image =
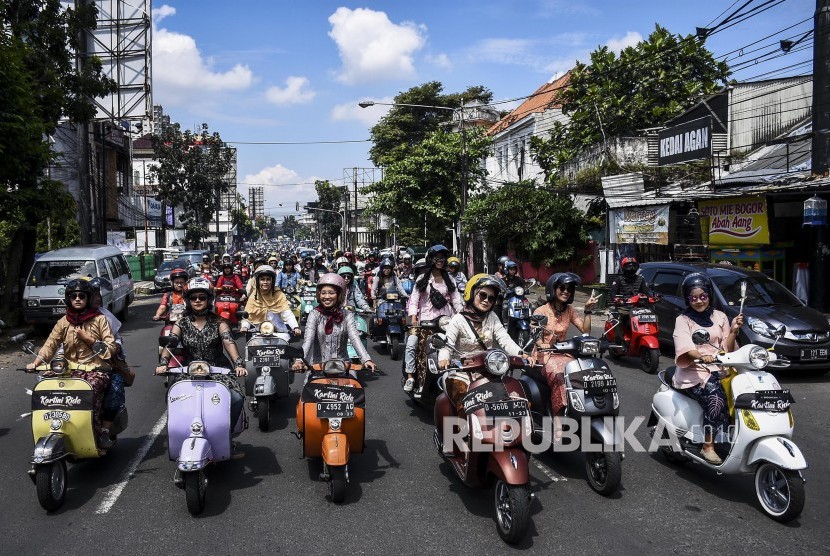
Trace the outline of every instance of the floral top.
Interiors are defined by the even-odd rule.
[[[543,347],[549,347],[554,343],[564,341],[568,330],[571,324],[575,325],[581,332],[583,325],[583,320],[577,316],[576,310],[570,305],[558,316],[549,303],[546,303],[535,310],[533,315],[542,315],[547,317],[548,322],[540,338]]]
[[[231,367],[229,359],[225,356],[223,343],[219,330],[221,319],[215,315],[209,313],[205,326],[200,330],[194,325],[193,316],[189,315],[178,321],[177,324],[181,330],[181,341],[183,346],[187,348],[193,360],[204,361],[215,367]]]

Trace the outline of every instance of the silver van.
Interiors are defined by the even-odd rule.
[[[134,288],[131,271],[126,259],[118,247],[106,245],[85,245],[59,249],[45,253],[36,260],[29,274],[23,293],[24,319],[27,323],[37,325],[52,325],[66,313],[64,298],[65,285],[72,279],[83,277],[93,278],[98,276],[106,278],[113,284],[113,291],[109,293],[104,292],[103,304],[117,315],[121,321],[126,321],[129,305],[134,301]]]

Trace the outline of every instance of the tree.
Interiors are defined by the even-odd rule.
[[[543,169],[548,181],[555,179],[561,164],[584,148],[601,142],[603,138],[630,135],[646,128],[658,126],[693,105],[701,96],[713,93],[725,83],[730,73],[727,63],[717,61],[701,42],[691,35],[684,37],[676,35],[657,25],[647,39],[625,49],[618,56],[604,46],[590,53],[590,64],[577,63],[571,72],[568,84],[561,92],[559,99],[571,122],[566,126],[554,126],[549,139],[531,138],[531,153],[534,159]]]
[[[236,230],[237,236],[241,237],[243,241],[255,241],[260,238],[260,233],[258,229],[254,227],[250,219],[244,206],[237,209],[232,209],[231,214],[232,223]]]
[[[465,170],[463,162],[461,134],[438,130],[428,134],[425,139],[411,148],[408,156],[391,164],[385,170],[383,179],[364,188],[364,192],[373,194],[367,208],[370,213],[383,213],[396,219],[400,228],[398,236],[403,243],[419,243],[424,239],[435,242],[443,242],[446,238],[446,228],[451,226],[457,221],[460,210],[462,174]],[[463,131],[467,160],[481,160],[489,149],[490,141],[480,129]],[[467,183],[472,192],[483,180],[485,171],[479,164],[468,164],[466,170]]]
[[[454,112],[447,110],[400,106],[393,106],[389,113],[380,120],[371,130],[373,145],[370,150],[370,158],[377,167],[386,167],[394,162],[402,160],[414,147],[452,118]],[[394,104],[414,104],[424,106],[434,106],[450,108],[460,108],[463,100],[467,105],[472,102],[489,103],[492,99],[492,93],[483,86],[472,86],[462,93],[442,94],[443,86],[440,82],[432,81],[399,93],[394,99]]]
[[[176,123],[165,127],[159,135],[154,135],[152,139],[155,158],[159,163],[151,168],[151,178],[158,183],[158,196],[169,205],[184,207],[180,217],[187,230],[186,241],[197,243],[209,234],[207,226],[219,209],[222,195],[232,189],[228,174],[232,167],[233,152],[222,140],[218,132],[210,133],[208,124],[203,123],[199,132],[194,133],[189,130],[182,132],[180,125]]]
[[[322,239],[325,243],[334,244],[337,238],[340,236],[342,227],[342,219],[340,215],[330,211],[339,211],[342,194],[341,189],[333,185],[327,180],[319,180],[315,182],[315,187],[318,197],[317,208],[325,210],[316,212],[317,223],[320,226]]]
[[[299,227],[299,223],[294,215],[289,215],[284,217],[282,227],[283,234],[288,236],[295,237],[295,230]]]
[[[481,193],[470,200],[463,218],[463,226],[468,233],[482,230],[488,242],[496,251],[505,252],[510,243],[535,264],[541,263],[549,265],[573,260],[579,248],[589,239],[587,231],[590,224],[582,212],[575,208],[571,199],[567,194],[539,187],[532,181],[511,182],[491,191]]]
[[[34,259],[38,224],[55,215],[54,226],[64,226],[75,202],[59,182],[47,179],[44,174],[53,156],[48,140],[62,117],[74,123],[88,121],[95,113],[93,99],[115,91],[116,83],[103,75],[101,60],[91,56],[77,65],[74,53],[80,50],[80,41],[88,38],[80,31],[95,29],[97,11],[93,3],[75,8],[64,7],[59,0],[18,0],[0,2],[0,104],[4,114],[0,121],[0,207],[0,244],[13,245],[14,249],[0,249],[0,274],[4,274],[0,297],[0,311],[16,307],[15,290],[28,271],[28,262]]]

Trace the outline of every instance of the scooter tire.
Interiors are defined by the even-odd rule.
[[[619,488],[621,481],[621,454],[618,452],[585,452],[585,463],[587,479],[592,489],[604,496],[609,496],[615,493]]]
[[[199,514],[204,510],[206,497],[207,479],[203,470],[183,473],[183,478],[185,485],[185,493],[187,508],[190,514],[195,516]]]
[[[329,466],[330,480],[330,494],[332,502],[337,504],[342,503],[345,499],[347,481],[346,480],[346,466]]]
[[[389,347],[391,359],[394,361],[400,360],[403,354],[403,349],[400,343],[400,338],[397,336],[392,336],[390,339]]]
[[[518,544],[524,537],[530,524],[530,509],[531,499],[526,485],[509,485],[501,479],[498,479],[494,486],[494,495],[495,517],[497,530],[502,540],[508,544]]]
[[[67,489],[67,470],[65,460],[59,460],[49,464],[39,465],[36,470],[35,479],[38,501],[43,508],[48,511],[54,511],[61,507],[64,503]]]
[[[640,352],[641,369],[650,374],[655,374],[658,368],[660,356],[661,354],[659,349],[653,348],[643,347]]]
[[[790,470],[786,470],[772,463],[766,462],[758,467],[755,474],[755,484],[756,494],[763,510],[771,518],[782,523],[786,523],[798,517],[802,512],[805,501],[804,483],[799,473]]]
[[[267,397],[262,397],[257,402],[257,413],[258,423],[260,431],[267,432],[270,427],[271,399]]]

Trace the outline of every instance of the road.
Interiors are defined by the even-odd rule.
[[[752,476],[719,476],[693,464],[673,465],[657,455],[627,451],[623,466],[623,488],[615,497],[602,498],[587,486],[580,454],[543,454],[532,459],[532,525],[525,541],[515,549],[500,542],[492,516],[492,492],[471,490],[460,483],[434,451],[431,412],[410,406],[400,387],[399,365],[369,346],[383,373],[367,382],[367,439],[365,452],[352,458],[346,504],[336,505],[327,500],[328,486],[317,479],[321,464],[301,458],[301,443],[289,433],[295,429],[294,410],[299,386],[295,383],[291,397],[278,403],[277,416],[268,433],[258,431],[255,420],[239,439],[246,458],[210,467],[207,509],[198,518],[188,515],[183,492],[172,485],[174,466],[167,458],[164,389],[159,378],[151,376],[156,361],[158,324],[149,320],[159,295],[137,301],[123,330],[128,355],[139,376],[128,394],[131,423],[107,458],[70,466],[70,489],[64,507],[50,515],[38,505],[33,484],[26,473],[32,446],[29,412],[33,376],[9,371],[30,358],[6,355],[2,362],[7,385],[0,393],[0,525],[3,554],[90,554],[100,547],[113,554],[184,553],[317,553],[505,553],[526,549],[538,552],[657,554],[692,552],[802,554],[826,551],[830,490],[828,455],[830,418],[825,410],[830,400],[830,376],[780,377],[795,397],[796,440],[811,466],[805,473],[807,500],[802,517],[785,526],[763,515],[755,498]],[[646,416],[658,379],[639,370],[633,360],[610,363],[618,379],[623,416]],[[641,426],[636,437],[647,445],[647,430]],[[661,368],[670,362],[664,355]]]

